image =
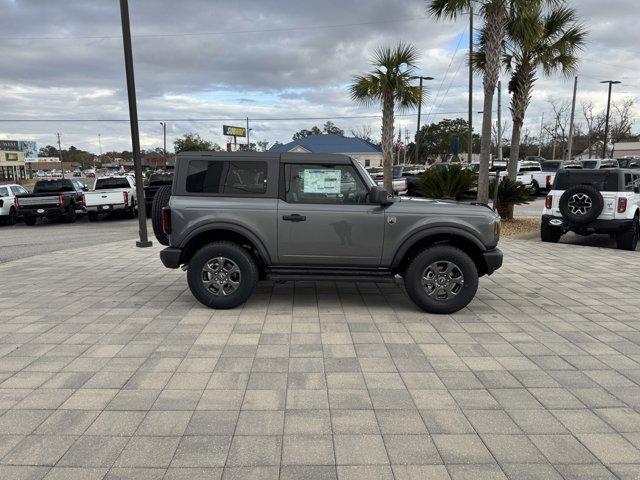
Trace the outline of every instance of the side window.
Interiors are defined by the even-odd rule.
[[[14,186],[10,187],[10,188],[13,195],[18,195],[24,193],[21,189],[22,188],[17,186]]]
[[[634,190],[634,182],[633,175],[629,173],[625,173],[624,178],[625,187],[625,191],[629,191],[633,192]]]
[[[221,189],[221,181],[225,163],[224,161],[191,160],[188,165],[186,185],[186,191],[192,193],[220,193]]]
[[[230,161],[229,167],[224,186],[224,193],[237,194],[249,193],[250,194],[262,194],[266,193],[267,187],[267,163],[260,161],[251,162],[247,161],[238,162]]]
[[[369,167],[370,165],[370,159],[365,159],[365,167]]]
[[[289,203],[332,204],[363,204],[367,202],[368,191],[353,167],[349,165],[318,165],[286,164],[284,169],[285,179],[285,200]]]

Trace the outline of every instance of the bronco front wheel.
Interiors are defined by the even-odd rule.
[[[420,308],[430,313],[447,314],[455,312],[467,306],[474,297],[478,287],[478,272],[475,264],[468,254],[458,248],[446,245],[440,245],[425,249],[412,260],[407,269],[404,276],[405,287],[409,296]]]
[[[200,302],[209,307],[223,309],[233,308],[245,302],[253,292],[259,276],[256,264],[250,253],[239,245],[232,242],[214,242],[198,250],[188,264],[187,278],[189,287],[192,293]]]

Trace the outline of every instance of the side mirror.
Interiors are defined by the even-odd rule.
[[[89,189],[85,184],[82,188],[83,191],[88,191]]]
[[[387,190],[381,187],[377,186],[373,186],[369,192],[369,196],[370,202],[374,204],[387,205],[393,203],[392,199],[391,199]]]

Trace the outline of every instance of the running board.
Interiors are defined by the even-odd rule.
[[[266,269],[266,278],[270,280],[279,281],[331,281],[391,283],[395,282],[395,276],[388,270],[370,269],[337,268],[307,267],[271,267]]]

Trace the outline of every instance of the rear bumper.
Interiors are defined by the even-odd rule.
[[[65,209],[60,207],[29,208],[25,208],[21,207],[18,211],[19,214],[23,216],[34,217],[56,217],[64,215],[67,213]]]
[[[484,252],[483,255],[487,270],[487,275],[491,275],[493,273],[502,266],[503,262],[503,254],[501,250],[495,247],[494,249]]]
[[[560,229],[564,231],[576,231],[592,233],[617,233],[625,231],[631,228],[633,224],[633,219],[603,220],[596,220],[590,223],[584,224],[572,224],[562,217],[551,215],[542,215],[542,224],[554,228]]]
[[[182,249],[172,247],[168,247],[160,251],[160,257],[161,261],[166,268],[170,268],[175,269],[180,267],[181,261]]]
[[[123,210],[127,209],[130,205],[122,204],[105,204],[103,205],[95,205],[87,206],[86,209],[87,212],[92,211],[99,213],[108,213],[114,211]]]

